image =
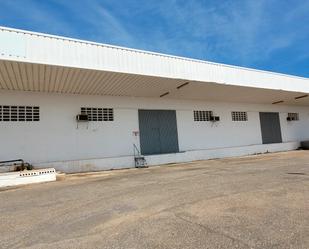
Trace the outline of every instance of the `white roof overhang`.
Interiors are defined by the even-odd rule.
[[[124,96],[173,98],[256,103],[268,103],[281,102],[289,104],[309,105],[309,97],[298,98],[309,94],[309,79],[298,77],[256,70],[177,57],[83,41],[0,27],[0,89],[9,90],[50,92],[78,94]]]

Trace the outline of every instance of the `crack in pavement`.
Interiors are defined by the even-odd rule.
[[[174,213],[174,216],[177,218],[190,224],[198,226],[203,229],[210,233],[212,233],[220,235],[225,237],[235,242],[237,242],[249,248],[253,249],[255,248],[246,243],[236,238],[224,233],[218,231],[210,228],[205,225],[186,219],[183,217]]]

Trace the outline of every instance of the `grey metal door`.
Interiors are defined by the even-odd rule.
[[[139,110],[139,125],[140,135],[141,153],[144,155],[154,154],[171,153],[179,152],[178,139],[177,125],[176,118],[176,111],[172,110]]]
[[[282,141],[281,128],[280,124],[279,113],[267,112],[260,112],[260,119],[262,138],[263,144],[277,143],[281,143]]]

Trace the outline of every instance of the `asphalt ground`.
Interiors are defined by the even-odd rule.
[[[194,249],[205,248],[276,248],[280,249],[291,248],[309,249],[309,151],[287,152],[235,158],[201,161],[190,163],[165,165],[142,169],[117,170],[97,173],[68,175],[65,180],[41,184],[36,184],[0,190],[0,248],[122,248],[126,249],[135,248],[190,248]]]

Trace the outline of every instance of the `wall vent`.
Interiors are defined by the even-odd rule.
[[[232,111],[231,113],[232,117],[232,121],[248,121],[248,119],[247,112],[239,111]]]
[[[194,121],[211,121],[211,119],[213,116],[213,112],[211,111],[199,111],[195,110],[197,111],[193,111],[194,117]]]
[[[101,108],[85,107],[81,107],[81,114],[84,115],[88,115],[88,121],[114,121],[114,110],[111,108]]]
[[[297,113],[288,113],[288,115],[287,120],[290,121],[298,121],[299,119],[299,114]]]
[[[33,121],[40,121],[40,108],[37,106],[18,106],[0,105],[0,121],[9,122],[26,121],[24,122]]]

